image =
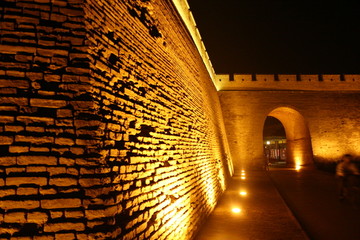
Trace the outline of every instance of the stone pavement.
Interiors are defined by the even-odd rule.
[[[245,172],[246,179],[242,179],[242,175],[233,177],[229,184],[227,189],[215,209],[201,229],[195,240],[289,240],[298,240],[309,239],[307,237],[279,194],[269,176],[266,172],[262,171]]]
[[[337,197],[336,188],[336,183],[334,174],[309,168],[306,168],[299,171],[295,171],[291,169],[271,169],[270,175],[283,198],[305,230],[310,238],[314,240],[360,240],[360,210],[355,208],[353,205],[346,201],[340,202]]]

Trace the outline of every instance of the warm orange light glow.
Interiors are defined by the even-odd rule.
[[[302,167],[301,165],[297,164],[296,163],[295,170],[299,171]]]
[[[236,207],[234,207],[233,209],[232,207],[232,212],[236,214],[240,213],[242,210],[240,208]]]
[[[241,191],[238,193],[242,196],[246,196],[247,194],[247,192],[245,191]]]
[[[247,178],[245,176],[241,176],[241,179],[244,180]]]

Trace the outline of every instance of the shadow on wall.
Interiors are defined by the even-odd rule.
[[[269,112],[268,116],[274,117],[280,121],[283,125],[285,129],[287,144],[287,155],[286,157],[288,165],[308,165],[313,164],[313,155],[312,150],[310,133],[308,127],[304,118],[298,111],[292,108],[288,107],[279,107]]]

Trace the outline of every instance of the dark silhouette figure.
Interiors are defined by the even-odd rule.
[[[348,187],[352,186],[357,185],[358,177],[360,174],[358,169],[356,165],[353,161],[353,159],[352,155],[348,154],[347,154],[343,156],[341,160],[338,164],[336,168],[336,176],[338,180],[338,189],[339,199],[342,200],[346,197]]]

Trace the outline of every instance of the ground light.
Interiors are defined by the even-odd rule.
[[[241,191],[238,193],[242,196],[246,196],[247,194],[247,192],[245,191]]]
[[[302,166],[298,164],[295,165],[295,170],[298,171],[302,168]]]
[[[246,175],[245,170],[242,170],[241,173],[241,179],[244,180],[246,179]]]
[[[241,213],[242,210],[241,209],[237,207],[233,207],[231,211],[235,214],[237,214]]]

